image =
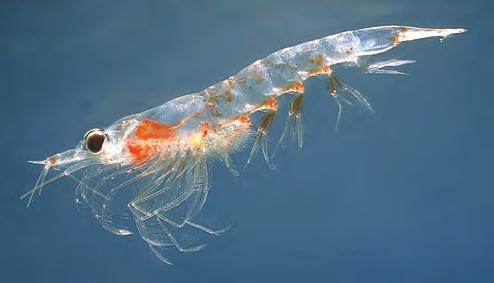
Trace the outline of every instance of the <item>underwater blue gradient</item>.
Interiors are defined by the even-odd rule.
[[[494,282],[494,196],[493,175],[494,146],[492,78],[494,31],[492,17],[493,5],[488,1],[409,0],[405,1],[177,1],[3,1],[0,5],[0,44],[1,146],[2,152],[0,202],[0,282],[393,282]],[[396,24],[429,27],[465,27],[468,33],[449,38],[442,43],[434,39],[408,43],[378,57],[413,59],[418,63],[402,67],[411,76],[391,76],[363,73],[353,69],[342,70],[339,75],[367,96],[377,111],[374,116],[358,108],[346,108],[339,132],[333,131],[336,114],[335,103],[327,96],[324,81],[316,79],[307,82],[304,110],[305,144],[301,151],[294,144],[282,151],[275,161],[277,169],[272,172],[259,157],[239,178],[231,176],[219,161],[212,166],[212,192],[209,200],[217,203],[234,223],[230,230],[199,253],[176,258],[174,267],[159,262],[139,237],[120,238],[105,231],[86,213],[78,211],[73,200],[74,182],[66,179],[50,185],[28,210],[18,197],[33,185],[41,168],[25,162],[73,147],[88,128],[106,126],[125,115],[145,110],[178,96],[200,90],[232,74],[254,61],[281,48],[342,31],[386,24]],[[282,123],[280,114],[270,141],[274,143]],[[246,159],[246,152],[233,157],[239,168]]]

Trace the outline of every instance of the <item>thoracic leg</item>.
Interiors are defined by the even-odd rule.
[[[261,120],[259,125],[254,143],[251,152],[244,168],[249,164],[258,151],[260,146],[261,147],[265,160],[269,167],[269,168],[274,169],[275,167],[270,161],[269,155],[267,149],[267,142],[266,137],[268,133],[269,127],[271,124],[274,117],[277,112],[277,107],[276,109],[272,109],[267,112]]]
[[[367,100],[359,91],[355,89],[350,86],[338,76],[333,72],[328,76],[328,83],[329,95],[333,97],[337,103],[338,109],[338,113],[337,117],[336,128],[338,128],[341,118],[343,103],[350,105],[354,104],[351,101],[343,96],[345,93],[350,96],[350,99],[353,99],[359,104],[368,110],[369,112],[374,113],[372,106]]]
[[[292,139],[296,138],[298,142],[299,147],[303,147],[303,135],[302,112],[303,101],[304,93],[296,93],[294,97],[291,101],[289,105],[289,109],[288,113],[282,133],[278,140],[277,144],[273,153],[273,159],[280,147],[284,146],[286,140],[292,138]]]
[[[205,244],[204,244],[188,248],[183,248],[178,242],[166,226],[166,224],[159,218],[158,217],[158,221],[161,227],[170,240],[180,252],[193,252],[198,251],[205,247],[207,245]]]
[[[151,250],[158,258],[158,259],[167,264],[172,265],[174,264],[164,256],[162,255],[160,251],[155,248],[156,247],[149,243],[148,244],[148,245]]]
[[[399,75],[403,75],[406,74],[402,72],[397,70],[389,69],[384,69],[387,67],[395,67],[407,64],[415,63],[415,60],[403,60],[395,58],[393,59],[371,63],[367,61],[359,61],[359,65],[365,72],[369,73],[390,74]]]
[[[220,236],[220,235],[231,227],[231,225],[228,225],[227,227],[217,230],[213,230],[209,228],[199,224],[187,220],[184,222],[189,225],[205,232],[216,236]]]
[[[157,216],[161,219],[171,225],[177,228],[182,228],[186,225],[188,225],[195,228],[212,235],[218,236],[230,228],[231,224],[226,227],[218,230],[214,230],[205,226],[191,221],[187,219],[185,220],[181,223],[177,223],[163,216]]]

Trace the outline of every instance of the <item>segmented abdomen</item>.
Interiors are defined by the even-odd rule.
[[[205,98],[212,116],[223,119],[252,112],[261,107],[263,102],[270,96],[277,96],[289,92],[302,92],[301,82],[312,76],[330,73],[330,66],[342,62],[356,60],[358,45],[359,41],[352,32],[345,32],[339,34],[308,42],[274,52],[263,59],[257,61],[243,69],[235,75],[206,89],[201,93]]]

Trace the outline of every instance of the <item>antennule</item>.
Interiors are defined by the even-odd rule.
[[[27,161],[29,163],[42,165],[46,165],[47,164],[46,160],[38,161],[29,161],[31,160]]]

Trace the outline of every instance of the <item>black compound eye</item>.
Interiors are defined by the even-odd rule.
[[[91,153],[95,153],[96,154],[100,152],[102,148],[104,142],[106,138],[106,136],[102,130],[98,129],[93,129],[91,130],[90,130],[85,134],[84,139],[85,146]]]

